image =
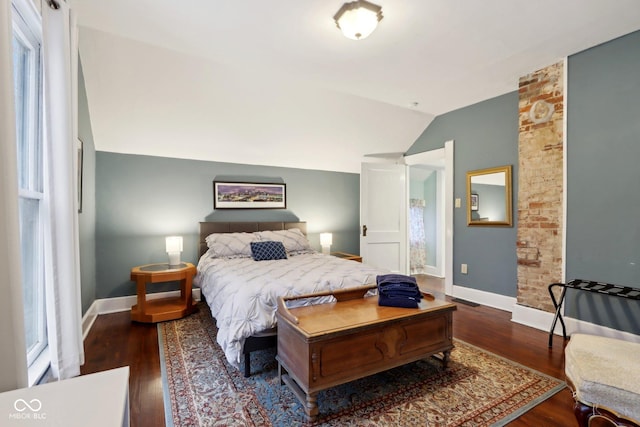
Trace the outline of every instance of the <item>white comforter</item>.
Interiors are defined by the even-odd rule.
[[[241,362],[243,345],[246,338],[260,331],[274,327],[276,322],[277,297],[300,295],[321,291],[347,288],[376,283],[376,275],[388,272],[357,262],[317,253],[292,256],[285,260],[255,261],[251,258],[212,258],[206,254],[200,258],[195,284],[200,286],[219,328],[217,341],[224,351],[228,361],[238,368]],[[324,302],[329,302],[332,297],[326,297]]]

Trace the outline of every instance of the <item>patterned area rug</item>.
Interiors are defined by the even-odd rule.
[[[252,376],[246,379],[241,372],[228,364],[221,349],[215,340],[217,329],[206,304],[200,303],[198,312],[183,319],[158,324],[167,426],[330,426],[502,426],[564,388],[563,382],[512,362],[456,339],[449,366],[446,372],[436,360],[423,360],[324,391],[318,394],[320,417],[313,425],[306,422],[303,409],[289,388],[279,384],[274,349],[252,353]]]

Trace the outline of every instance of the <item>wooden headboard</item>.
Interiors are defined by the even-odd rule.
[[[301,230],[303,234],[307,235],[307,226],[306,222],[199,222],[199,229],[198,257],[202,256],[208,249],[205,239],[209,235],[213,233],[253,232],[259,231],[278,230],[283,230],[297,228]]]

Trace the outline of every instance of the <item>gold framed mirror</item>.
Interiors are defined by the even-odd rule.
[[[512,165],[504,166],[472,171],[467,172],[467,220],[468,226],[512,226]]]

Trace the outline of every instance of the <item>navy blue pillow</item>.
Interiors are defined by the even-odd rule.
[[[282,242],[276,241],[263,241],[261,242],[251,242],[250,244],[251,246],[252,256],[255,261],[270,260],[287,259],[286,251]]]

